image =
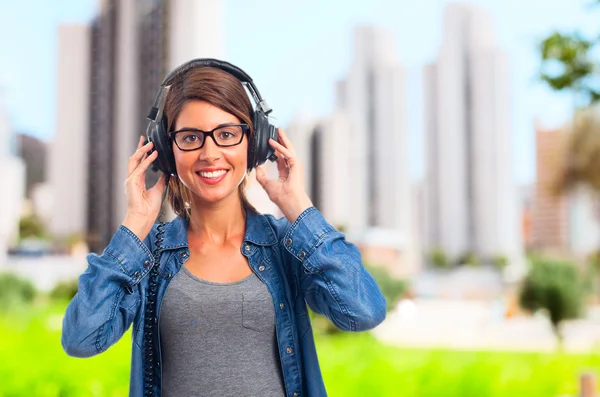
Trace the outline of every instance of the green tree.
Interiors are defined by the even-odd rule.
[[[598,66],[597,51],[600,46],[600,34],[594,38],[588,38],[578,31],[566,32],[554,31],[540,42],[539,50],[541,58],[540,77],[552,90],[569,92],[574,95],[576,107],[586,107],[600,100],[600,87],[597,82],[599,73]],[[600,6],[600,0],[594,0],[591,6]]]
[[[563,339],[562,327],[565,320],[577,318],[582,314],[583,305],[582,280],[575,266],[567,262],[547,260],[533,262],[532,267],[524,280],[520,290],[519,297],[521,307],[533,312],[544,310],[548,316],[558,343],[558,348],[562,347]]]
[[[600,223],[600,162],[600,60],[598,55],[600,51],[600,31],[596,38],[586,37],[578,31],[568,32],[555,31],[540,42],[540,54],[541,60],[540,79],[553,90],[573,94],[574,111],[565,158],[560,161],[561,165],[552,187],[553,192],[558,195],[567,194],[579,187],[583,187],[593,195],[597,220]],[[600,0],[595,0],[591,3],[592,7],[600,8]]]

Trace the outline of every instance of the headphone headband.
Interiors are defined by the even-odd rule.
[[[240,68],[228,62],[210,58],[197,58],[189,61],[181,65],[169,73],[163,80],[161,86],[171,85],[173,79],[196,67],[212,67],[220,69],[232,75],[241,81],[251,83],[252,81],[251,77]]]
[[[235,77],[248,89],[256,104],[256,108],[261,111],[267,116],[272,110],[260,94],[251,77],[240,68],[228,62],[210,58],[198,58],[187,62],[181,65],[169,73],[163,80],[158,94],[155,99],[154,103],[147,117],[151,120],[156,120],[158,115],[162,108],[161,97],[166,97],[166,92],[163,93],[166,87],[170,87],[174,80],[182,76],[190,70],[199,67],[211,67],[219,69],[230,74]]]

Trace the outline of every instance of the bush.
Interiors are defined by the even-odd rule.
[[[0,311],[6,311],[18,308],[25,304],[31,303],[34,299],[36,295],[36,291],[34,286],[31,282],[20,277],[12,273],[0,273]]]
[[[54,287],[50,293],[50,298],[53,300],[65,300],[70,301],[74,297],[78,290],[78,279],[73,279],[75,280],[63,281],[59,283]]]
[[[581,315],[583,307],[582,280],[575,266],[567,262],[547,260],[540,260],[533,263],[532,267],[524,280],[519,297],[521,306],[533,312],[543,309],[547,312],[559,345],[561,345],[563,340],[562,327],[564,320],[577,318]]]
[[[428,257],[430,264],[436,268],[441,269],[448,268],[450,265],[450,261],[449,261],[447,256],[443,250],[438,248],[433,250],[429,253]]]
[[[496,255],[492,258],[491,262],[494,267],[500,270],[502,270],[507,266],[508,262],[508,258],[504,255],[499,254],[501,255]]]
[[[456,264],[457,266],[466,265],[471,266],[475,266],[479,265],[480,261],[479,257],[473,252],[472,251],[468,251],[463,254],[457,258]]]
[[[45,227],[42,221],[36,216],[34,214],[28,215],[21,218],[19,224],[19,235],[20,239],[33,238],[46,239],[47,235]]]

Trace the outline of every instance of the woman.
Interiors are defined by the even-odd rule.
[[[343,331],[361,331],[373,328],[385,319],[386,303],[376,283],[362,265],[359,250],[325,221],[304,190],[303,171],[291,143],[280,128],[277,141],[270,139],[268,143],[277,156],[278,179],[269,179],[261,166],[256,168],[256,179],[285,216],[280,219],[257,213],[243,194],[254,150],[250,148],[255,132],[252,105],[239,79],[218,67],[195,66],[182,68],[170,84],[164,107],[164,119],[177,177],[168,181],[168,199],[177,217],[169,223],[155,224],[167,182],[164,173],[153,188],[145,190],[145,171],[159,156],[154,143],[140,140],[136,151],[129,159],[126,187],[127,215],[103,253],[88,255],[88,269],[79,277],[79,290],[67,308],[63,324],[62,345],[70,356],[87,357],[99,354],[116,343],[133,322],[130,396],[326,396],[306,305],[324,315]]]

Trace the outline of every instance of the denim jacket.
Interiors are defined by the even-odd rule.
[[[340,329],[354,332],[372,329],[384,320],[386,313],[386,301],[374,279],[363,267],[359,250],[329,224],[315,207],[310,207],[301,214],[292,225],[287,219],[247,212],[245,239],[240,249],[254,272],[266,285],[272,296],[275,313],[276,334],[287,397],[309,396],[314,397],[326,396],[306,304],[315,312],[324,315]],[[187,220],[177,217],[170,222],[155,224],[152,231],[143,242],[122,224],[101,255],[92,253],[87,256],[88,268],[78,279],[78,291],[67,307],[63,323],[61,342],[64,349],[70,356],[89,357],[103,352],[120,339],[133,322],[130,396],[161,396],[161,365],[159,325],[160,304],[169,283],[190,255],[187,237]]]

